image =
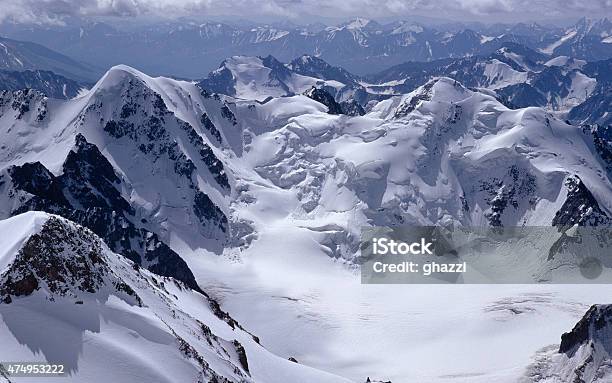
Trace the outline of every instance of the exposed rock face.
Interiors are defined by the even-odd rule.
[[[47,97],[41,92],[31,89],[27,89],[23,90],[12,91],[4,90],[0,91],[0,117],[10,113],[13,115],[16,120],[27,120],[32,123],[36,123],[44,120],[47,114]]]
[[[225,65],[225,61],[221,63],[219,68],[209,74],[209,75],[205,80],[201,81],[198,85],[206,91],[211,90],[209,91],[230,95],[235,94],[236,91],[232,73]]]
[[[103,128],[112,138],[130,140],[138,147],[141,153],[152,157],[153,161],[168,160],[175,164],[174,169],[177,174],[190,179],[197,166],[182,152],[177,141],[173,139],[171,132],[166,129],[166,119],[171,120],[175,119],[174,115],[169,111],[161,97],[135,80],[130,79],[122,95],[123,102],[119,118],[107,121]],[[177,120],[172,122],[177,123],[188,137],[191,143],[199,152],[201,159],[222,187],[229,188],[228,181],[221,162],[215,157],[210,148],[197,133],[191,125],[183,121]],[[152,110],[147,112],[146,107],[139,104],[140,100],[146,101],[152,105]]]
[[[200,118],[200,123],[201,121],[203,127],[208,130],[211,135],[219,142],[217,143],[222,143],[223,141],[221,135],[219,131],[212,121],[210,119],[206,113],[203,113]]]
[[[12,297],[27,296],[38,290],[43,290],[49,300],[53,300],[57,296],[67,296],[77,299],[81,292],[92,293],[98,292],[101,288],[110,286],[117,293],[126,294],[136,300],[140,305],[140,299],[137,294],[110,269],[102,249],[102,243],[92,232],[84,228],[75,226],[56,217],[51,217],[46,222],[39,233],[32,235],[25,243],[10,266],[0,277],[0,299],[5,303],[11,303]]]
[[[217,182],[222,188],[229,190],[230,188],[229,182],[223,164],[215,155],[209,145],[205,143],[201,136],[187,123],[180,123],[181,127],[189,137],[190,141],[197,149],[201,160],[206,166]],[[193,163],[188,160],[189,162],[185,167],[185,174],[191,176],[195,169]],[[220,136],[214,125],[204,125],[210,128],[211,133],[220,140]]]
[[[514,109],[532,106],[545,106],[547,103],[547,99],[538,90],[534,89],[531,85],[523,83],[508,86],[501,89],[497,92],[500,97],[502,102],[507,106]]]
[[[184,237],[193,242],[206,242],[213,251],[219,252],[227,241],[229,234],[229,222],[222,208],[223,198],[231,193],[231,181],[213,143],[223,138],[202,104],[206,102],[198,97],[191,99],[189,93],[181,89],[181,94],[197,114],[183,120],[168,108],[175,107],[175,101],[162,97],[160,89],[150,84],[151,80],[127,67],[120,66],[112,69],[93,89],[87,106],[81,110],[75,124],[77,129],[106,151],[125,179],[122,188],[133,196],[147,197],[130,202],[138,211],[139,218],[144,218],[143,226],[162,237],[175,228],[184,232]],[[203,219],[203,215],[195,211],[195,206],[201,206],[200,193],[210,193],[209,186],[216,190],[208,207],[210,220]],[[222,118],[232,113],[226,103],[212,102],[217,108],[221,103],[227,110],[226,114],[221,110]],[[100,130],[107,134],[99,135]]]
[[[211,200],[205,193],[198,191],[196,194],[193,207],[195,213],[200,220],[202,224],[206,225],[211,223],[221,229],[221,231],[226,232],[228,223],[227,219],[223,213]]]
[[[582,127],[585,134],[589,135],[593,142],[593,144],[599,156],[604,163],[609,176],[612,177],[612,125],[605,126],[593,125],[586,125]]]
[[[229,121],[234,125],[237,125],[237,121],[235,116],[227,104],[221,108],[221,113],[223,117]]]
[[[313,87],[304,93],[308,97],[328,107],[328,113],[336,115],[343,114],[343,111],[341,105],[337,103],[332,95],[328,92],[323,89]]]
[[[572,382],[586,383],[595,382],[603,382],[610,378],[612,370],[612,341],[612,305],[593,305],[571,331],[562,335],[559,353],[565,354],[569,359],[568,364],[573,367],[570,374]]]
[[[350,116],[361,116],[365,114],[365,111],[359,103],[353,99],[340,102],[337,102],[334,97],[326,90],[321,88],[317,88],[313,86],[313,87],[304,93],[304,95],[328,107],[328,114],[337,115],[342,114]]]
[[[610,224],[610,219],[600,207],[597,201],[579,177],[575,176],[567,179],[565,183],[568,190],[568,194],[565,202],[560,209],[555,215],[552,222],[553,226],[565,227],[574,225],[587,226],[596,226]]]
[[[355,76],[342,68],[333,66],[318,57],[309,55],[303,55],[295,59],[287,66],[296,73],[317,78],[328,80],[335,80],[345,84],[350,84],[356,82]]]
[[[349,101],[344,101],[340,102],[340,106],[344,114],[351,116],[362,116],[366,113],[362,106],[357,102],[354,100],[347,100]]]
[[[609,382],[612,375],[612,305],[593,305],[577,323],[570,332],[564,333],[561,337],[560,347],[549,346],[538,351],[534,363],[530,365],[520,382],[549,383],[600,383]]]
[[[244,346],[243,346],[239,341],[235,340],[232,342],[235,348],[239,360],[241,365],[243,368],[247,373],[249,372],[249,368],[247,356]]]
[[[534,176],[530,174],[528,170],[513,165],[508,168],[506,175],[501,179],[495,178],[491,180],[481,181],[480,187],[482,192],[489,195],[487,203],[491,208],[485,214],[491,226],[503,226],[501,217],[506,209],[510,207],[516,210],[523,201],[528,201],[534,194],[536,187],[536,180]]]
[[[564,354],[573,355],[578,347],[601,336],[603,331],[609,331],[612,324],[612,305],[593,305],[585,314],[570,332],[564,333],[561,337],[561,343],[559,347],[559,352]]]
[[[121,181],[117,176],[112,166],[101,153],[96,146],[87,142],[84,136],[78,134],[76,138],[76,145],[68,154],[63,166],[64,173],[61,178],[61,187],[83,207],[92,207],[111,208],[115,210],[133,214],[133,209],[127,201],[123,199],[116,187]]]
[[[396,118],[404,117],[414,111],[421,101],[427,101],[431,100],[432,95],[431,90],[435,84],[435,80],[430,81],[421,87],[419,91],[412,97],[408,100],[401,104],[397,109],[394,116]]]

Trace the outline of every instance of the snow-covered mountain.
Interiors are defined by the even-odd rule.
[[[367,92],[381,95],[400,94],[410,91],[434,76],[448,76],[472,88],[484,88],[495,91],[500,101],[514,108],[537,106],[545,107],[578,123],[608,125],[610,120],[607,112],[610,101],[610,84],[611,60],[588,62],[571,58],[567,56],[560,56],[550,59],[543,55],[517,44],[507,43],[489,56],[438,60],[427,63],[410,62],[398,65],[376,74],[366,77],[366,82],[361,82]]]
[[[541,52],[557,56],[562,55],[584,59],[591,61],[609,59],[612,48],[612,21],[607,18],[597,20],[582,18],[574,25],[563,32],[562,36],[554,38],[548,45],[540,48]]]
[[[287,66],[289,69],[299,74],[325,80],[334,80],[344,84],[352,84],[357,82],[359,78],[342,68],[330,65],[330,64],[318,57],[307,55],[303,55],[290,62]]]
[[[454,80],[441,78],[431,81],[409,94],[380,102],[363,118],[329,117],[310,127],[312,119],[305,113],[288,120],[283,128],[258,137],[246,154],[258,173],[283,188],[297,189],[301,207],[308,216],[320,216],[328,208],[334,211],[334,224],[349,230],[359,226],[355,220],[361,215],[364,224],[438,223],[447,220],[467,225],[550,225],[555,214],[564,202],[567,191],[564,181],[569,177],[578,176],[593,193],[604,211],[610,212],[606,196],[610,194],[610,182],[605,173],[606,162],[593,148],[593,137],[574,126],[569,125],[539,108],[509,110],[489,95],[469,90]],[[262,155],[257,149],[264,139],[276,147],[263,158],[251,157],[250,151]],[[349,208],[343,215],[337,205],[341,201],[327,202],[324,196],[340,196]],[[574,167],[578,158],[590,158],[588,169]],[[254,109],[279,108],[281,100],[274,100]],[[342,182],[331,182],[322,174],[336,174]],[[352,218],[344,226],[340,217]],[[292,106],[292,97],[281,102]],[[302,143],[306,138],[309,142],[306,146]]]
[[[3,182],[0,213],[4,218],[26,210],[42,210],[60,214],[91,229],[103,238],[112,249],[162,275],[172,276],[183,281],[193,288],[197,288],[193,276],[181,258],[166,245],[178,242],[219,252],[229,240],[227,209],[232,182],[216,154],[233,142],[214,125],[233,125],[231,109],[225,103],[201,94],[199,89],[187,82],[183,88],[180,83],[164,79],[156,81],[127,67],[118,67],[111,70],[84,96],[70,101],[51,100],[36,91],[4,92],[0,109],[0,124],[5,140],[1,148]]]
[[[542,67],[546,57],[520,45],[507,43],[498,50],[487,56],[479,56],[464,58],[435,60],[431,62],[408,62],[397,65],[365,78],[370,84],[369,89],[383,89],[387,87],[389,91],[399,94],[411,91],[433,77],[440,76],[446,76],[454,78],[467,86],[494,89],[499,89],[510,85],[519,84],[527,82],[531,73]]]
[[[0,313],[2,320],[0,357],[4,360],[31,360],[43,358],[51,363],[63,363],[66,375],[57,381],[70,382],[146,382],[344,382],[348,380],[307,367],[272,354],[261,345],[259,339],[247,331],[208,296],[191,290],[181,282],[150,273],[124,257],[111,251],[102,240],[92,232],[60,217],[38,212],[30,212],[0,221],[0,232],[13,234],[0,238]],[[14,380],[0,370],[0,382],[10,382]]]
[[[228,59],[220,71],[228,71],[240,98],[212,95],[191,83],[160,78],[155,80],[128,67],[114,67],[85,96],[65,102],[48,99],[37,93],[6,93],[0,121],[9,140],[1,149],[5,181],[2,210],[5,217],[27,210],[43,210],[60,214],[86,226],[105,239],[111,248],[160,273],[180,279],[197,287],[188,268],[172,269],[179,257],[174,249],[201,247],[220,253],[247,234],[232,228],[232,222],[250,222],[236,204],[244,198],[259,199],[244,189],[245,178],[260,177],[275,186],[295,193],[296,207],[308,220],[334,212],[337,235],[349,235],[344,242],[329,250],[336,256],[353,260],[356,229],[367,224],[432,224],[449,221],[464,225],[551,225],[570,197],[568,182],[577,182],[589,196],[589,211],[609,216],[609,159],[598,133],[569,125],[540,108],[508,109],[491,96],[467,89],[454,79],[436,78],[408,94],[381,101],[362,118],[343,115],[341,106],[321,92],[306,91],[304,96],[294,94],[296,78],[318,79],[298,76],[272,58],[239,58]],[[344,212],[326,199],[326,195],[340,195],[349,208]],[[329,173],[346,180],[340,183],[328,178]],[[584,218],[572,217],[570,223]],[[265,97],[266,103],[255,102]]]
[[[515,43],[504,43],[502,47],[488,56],[437,60],[430,62],[407,62],[362,78],[351,73],[342,68],[333,66],[318,57],[303,55],[284,65],[271,56],[265,58],[238,56],[223,61],[220,67],[199,83],[201,87],[211,91],[246,99],[255,99],[262,102],[271,97],[286,96],[303,93],[312,87],[325,90],[339,103],[359,104],[364,109],[370,101],[377,101],[408,93],[433,78],[443,76],[450,77],[469,87],[491,92],[504,104],[513,108],[536,106],[544,107],[578,124],[609,124],[610,84],[611,60],[591,62],[560,56],[553,59]]]
[[[323,76],[314,77],[320,73],[311,73],[303,66],[297,71],[290,66],[286,66],[271,56],[263,58],[257,57],[235,56],[222,62],[218,69],[210,73],[208,77],[198,84],[204,89],[244,99],[263,101],[269,97],[276,97],[300,94],[314,86],[319,87],[328,87],[336,91],[349,84],[341,82],[333,78],[327,79]],[[329,66],[323,69],[334,69]],[[353,80],[348,76],[345,80]]]
[[[6,92],[0,122],[8,140],[1,148],[5,182],[2,211],[4,217],[27,210],[55,211],[88,227],[106,240],[111,248],[147,266],[165,268],[163,258],[180,259],[171,249],[151,251],[163,245],[203,247],[218,253],[236,240],[231,224],[241,214],[235,203],[244,197],[243,177],[261,177],[275,186],[295,192],[296,207],[308,217],[317,217],[331,209],[336,212],[335,225],[353,236],[360,224],[385,224],[454,222],[464,225],[550,225],[569,197],[567,183],[574,178],[591,195],[592,210],[609,216],[609,158],[598,132],[575,127],[538,108],[509,109],[487,94],[469,90],[456,80],[437,78],[407,94],[379,102],[365,116],[352,118],[326,92],[310,90],[299,96],[302,85],[296,78],[324,82],[328,81],[297,75],[270,57],[265,59],[240,57],[227,60],[220,72],[228,70],[237,98],[213,95],[192,83],[147,76],[128,67],[114,67],[85,96],[69,101],[51,100],[36,92]],[[344,215],[324,197],[340,193],[351,208]],[[187,271],[158,271],[196,285]],[[352,248],[339,247],[343,257],[353,258]],[[328,173],[347,180],[337,185],[327,177]],[[354,220],[343,224],[340,217],[347,214]],[[214,77],[201,85],[211,85]]]
[[[518,107],[533,106],[544,106],[553,110],[567,113],[570,119],[580,123],[592,123],[607,124],[607,118],[604,111],[593,110],[589,111],[587,105],[600,104],[603,96],[606,102],[610,102],[604,94],[609,94],[610,81],[608,73],[612,68],[612,60],[597,61],[588,63],[583,61],[570,59],[566,56],[560,56],[552,60],[548,61],[543,69],[535,71],[529,73],[527,79],[524,83],[516,83],[500,89],[498,93],[511,104]]]
[[[612,108],[612,60],[606,60],[589,63],[585,65],[582,72],[591,78],[596,79],[596,84],[594,88],[587,99],[581,104],[572,109],[569,114],[569,118],[584,123],[596,123],[603,126],[608,126],[612,125],[612,116],[610,112]]]
[[[593,383],[609,381],[612,374],[612,346],[610,335],[612,320],[612,305],[593,305],[571,330],[562,335],[560,345],[556,347],[546,347],[536,354],[535,362],[527,369],[522,382],[558,383],[565,382],[576,382]]]
[[[7,254],[0,259],[1,291],[12,303],[0,303],[2,337],[28,359],[21,327],[10,321],[28,310],[41,310],[64,328],[69,318],[86,314],[61,315],[90,306],[111,318],[90,331],[76,331],[75,347],[92,344],[101,355],[114,355],[102,338],[123,339],[132,334],[142,346],[141,353],[126,356],[127,360],[159,366],[157,359],[135,359],[137,355],[165,355],[186,375],[213,372],[232,381],[334,381],[338,378],[283,361],[291,356],[303,363],[362,382],[368,376],[399,381],[441,381],[457,374],[483,382],[516,375],[527,354],[568,323],[557,321],[506,360],[491,360],[494,370],[479,371],[473,361],[494,357],[486,348],[474,351],[473,360],[432,368],[423,360],[428,354],[405,346],[430,305],[443,305],[435,299],[412,306],[396,305],[415,292],[414,287],[366,290],[357,280],[360,228],[372,225],[426,224],[476,226],[566,225],[608,223],[612,212],[609,137],[604,129],[571,125],[542,108],[509,109],[488,90],[472,90],[451,78],[437,77],[406,93],[372,101],[362,113],[347,113],[330,92],[341,75],[354,82],[354,77],[307,58],[285,66],[273,58],[230,57],[202,84],[159,77],[155,79],[125,65],[112,68],[88,91],[71,100],[52,99],[33,91],[5,92],[0,102],[0,218],[6,227],[23,227],[26,233],[13,236],[18,242],[2,244]],[[72,236],[77,250],[84,246],[82,241],[100,243],[102,264],[92,264],[103,276],[58,286],[61,297],[49,302],[48,280],[35,282],[41,289],[31,295],[13,294],[35,283],[15,284],[11,275],[21,275],[30,268],[20,264],[22,245],[46,230],[44,222],[62,231],[86,233]],[[459,324],[450,295],[465,303],[459,290],[436,295],[445,298],[449,312],[439,314],[473,336],[493,314],[481,314],[501,292],[493,289],[475,295]],[[206,293],[245,328],[262,337],[260,342],[276,355],[280,368],[250,359],[252,355],[269,355],[245,332],[231,336],[227,318],[215,319],[208,315],[216,310],[202,294]],[[537,307],[543,315],[574,320],[565,310],[572,306],[564,301]],[[76,379],[99,367],[85,350],[68,360],[82,361]],[[519,327],[496,327],[500,342],[514,342]],[[398,353],[424,363],[422,370],[397,361]],[[146,317],[151,328],[134,327],[134,310]],[[195,333],[198,319],[218,338]],[[449,336],[450,343],[457,353],[466,339]],[[142,312],[135,297],[126,292],[125,282],[143,302]],[[541,320],[526,320],[525,327],[541,326]],[[439,333],[435,326],[424,326],[424,334]],[[560,266],[541,258],[541,268]],[[64,217],[56,218],[27,211],[42,211]],[[188,345],[175,348],[178,334]],[[594,294],[585,289],[585,301],[592,302]],[[239,355],[246,351],[248,372]],[[393,305],[394,315],[379,315]],[[167,294],[153,280],[163,280]],[[58,257],[38,250],[36,256]],[[234,338],[244,347],[230,347]],[[450,362],[456,354],[440,355]],[[40,224],[16,223],[33,219]]]

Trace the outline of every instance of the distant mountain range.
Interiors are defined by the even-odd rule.
[[[0,69],[16,71],[33,70],[41,70],[50,71],[63,76],[79,81],[85,81],[94,82],[102,73],[101,69],[96,69],[91,65],[80,62],[39,44],[26,41],[21,41],[0,37]]]
[[[234,56],[223,61],[220,66],[199,83],[203,89],[244,99],[254,99],[262,102],[271,97],[288,96],[303,93],[313,86],[324,89],[338,102],[354,101],[364,107],[371,101],[378,101],[410,92],[433,78],[444,76],[452,78],[466,86],[488,92],[508,107],[521,108],[532,106],[544,107],[577,123],[585,124],[594,123],[605,125],[612,123],[612,116],[608,113],[612,91],[612,59],[592,62],[561,56],[551,59],[547,56],[515,43],[505,43],[501,48],[487,56],[435,60],[430,62],[411,62],[400,64],[378,73],[363,77],[355,75],[342,68],[333,66],[317,57],[305,55],[283,64],[271,56],[262,57]]]
[[[71,98],[77,95],[81,89],[92,85],[101,74],[100,70],[88,64],[83,63],[36,43],[21,41],[0,37],[0,91],[5,90],[9,91],[25,89],[32,89],[40,91],[49,97],[58,98]]]
[[[312,25],[308,26],[270,25],[235,26],[216,22],[175,22],[128,29],[97,22],[81,22],[64,26],[41,26],[2,24],[0,34],[17,39],[35,42],[82,61],[106,67],[118,64],[128,64],[149,73],[192,78],[202,77],[227,57],[236,55],[263,56],[272,55],[281,61],[287,62],[304,54],[320,57],[334,66],[340,66],[356,74],[373,73],[407,61],[431,61],[437,59],[489,55],[508,42],[517,43],[552,57],[562,55],[589,61],[612,58],[612,22],[606,18],[598,20],[582,19],[569,28],[547,27],[535,24],[497,25],[472,29],[458,29],[454,26],[432,28],[411,22],[396,22],[382,25],[372,20],[359,18],[336,26]]]
[[[250,56],[233,56],[223,59],[220,66],[199,83],[203,89],[240,98],[249,98],[263,101],[267,98],[303,93],[312,87],[323,88],[339,103],[357,103],[346,107],[360,113],[359,108],[365,108],[368,102],[408,93],[435,77],[444,76],[450,77],[471,88],[487,89],[506,105],[515,108],[531,106],[542,106],[559,113],[576,123],[608,125],[612,122],[610,112],[612,85],[612,58],[591,62],[576,57],[586,56],[575,50],[568,56],[547,53],[556,52],[571,41],[584,45],[586,40],[594,44],[591,35],[607,36],[610,23],[606,18],[593,23],[583,19],[573,27],[573,33],[554,49],[541,48],[533,49],[527,45],[536,45],[533,40],[521,39],[522,43],[495,38],[497,49],[493,50],[492,40],[480,38],[477,51],[465,52],[456,58],[454,48],[444,53],[448,57],[426,61],[408,61],[365,76],[352,73],[348,70],[324,61],[323,54],[294,57],[285,64],[270,54],[257,58]],[[1,39],[5,51],[0,51],[0,90],[36,89],[54,98],[71,98],[77,95],[80,89],[90,86],[97,70],[92,66],[84,64],[37,44],[7,39]],[[341,34],[348,30],[361,48],[375,46],[386,32],[390,35],[401,33],[422,34],[426,30],[400,22],[389,32],[390,25],[382,26],[372,21],[359,19],[332,30]],[[545,40],[548,32],[543,33],[542,27],[535,25],[517,25],[507,30],[504,36],[519,32],[527,35],[541,33],[540,39]],[[359,40],[355,31],[377,31],[375,40]],[[448,36],[454,40],[476,32],[462,31]],[[604,51],[612,46],[606,37],[600,40]],[[220,38],[218,34],[205,34],[207,39]],[[324,28],[316,33],[331,33],[332,29]],[[302,36],[308,38],[317,34],[311,31]],[[63,29],[53,29],[57,33],[68,33]],[[492,27],[487,32],[499,31]],[[223,31],[222,24],[215,25]],[[103,35],[109,37],[110,29]]]

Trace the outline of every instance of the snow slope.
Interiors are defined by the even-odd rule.
[[[349,382],[345,379],[318,371],[273,355],[258,343],[258,339],[246,331],[228,315],[220,311],[213,301],[172,279],[160,277],[137,267],[125,258],[110,251],[93,233],[64,219],[34,211],[2,221],[0,227],[5,232],[10,227],[21,246],[1,249],[0,289],[3,301],[0,305],[0,337],[3,343],[0,353],[1,360],[31,360],[63,363],[69,375],[54,380],[65,382],[101,381],[126,382],[197,382],[208,381],[247,382]],[[31,290],[22,282],[35,277],[38,287]],[[19,381],[36,381],[41,378],[20,378]],[[43,273],[46,268],[54,269],[57,273]]]

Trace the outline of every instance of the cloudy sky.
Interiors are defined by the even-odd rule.
[[[395,18],[419,16],[426,16],[460,21],[507,22],[554,19],[567,19],[583,17],[612,17],[612,0],[0,0],[0,22],[9,20],[24,23],[60,23],[67,18],[75,16],[97,16],[125,18],[176,17],[198,17],[233,16],[243,18],[268,18],[287,19],[293,22],[307,22],[317,18],[348,18],[358,16],[377,18]]]

